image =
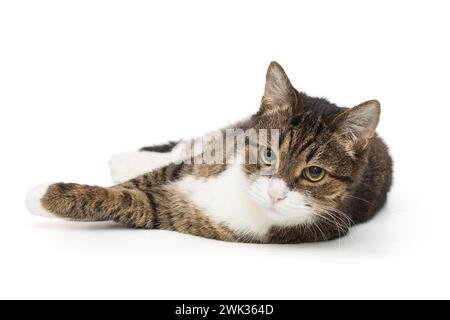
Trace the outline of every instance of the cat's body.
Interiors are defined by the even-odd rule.
[[[120,184],[110,188],[95,187],[61,183],[38,187],[28,195],[28,206],[32,212],[79,220],[113,220],[133,227],[172,230],[199,236],[227,241],[267,243],[295,243],[328,240],[345,235],[352,224],[366,221],[372,217],[385,202],[392,181],[392,166],[386,145],[374,134],[379,116],[379,104],[374,100],[351,109],[340,108],[323,99],[312,98],[295,90],[279,65],[274,63],[269,67],[265,93],[260,111],[252,117],[233,126],[245,133],[250,129],[275,129],[279,131],[279,148],[272,150],[267,144],[254,146],[246,141],[240,153],[223,148],[215,149],[214,156],[223,162],[212,163],[200,163],[205,150],[192,154],[191,141],[183,141],[166,145],[143,148],[142,152],[116,155],[111,162],[113,179]],[[249,164],[250,155],[265,158]],[[274,169],[269,176],[262,173],[267,169]],[[233,145],[240,151],[236,140]],[[268,140],[276,140],[272,134]]]

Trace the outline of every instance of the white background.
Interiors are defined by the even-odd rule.
[[[251,298],[255,299],[342,298],[449,298],[449,183],[448,166],[450,21],[448,1],[308,1],[154,1],[17,1],[0,1],[0,174],[0,298]],[[298,89],[316,96],[324,96],[343,106],[352,106],[375,97],[382,102],[382,119],[378,131],[390,146],[395,163],[395,184],[386,207],[373,221],[355,228],[347,238],[327,243],[282,246],[231,244],[162,231],[130,230],[113,225],[75,223],[43,219],[28,214],[23,203],[27,190],[36,184],[48,181],[65,181],[110,185],[108,162],[111,153],[134,150],[145,145],[198,135],[249,115],[258,110],[267,66],[272,59],[281,63]]]

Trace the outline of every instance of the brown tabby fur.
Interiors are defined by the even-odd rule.
[[[62,183],[52,185],[41,201],[46,209],[62,218],[91,221],[112,220],[132,227],[170,230],[208,238],[229,241],[269,243],[296,243],[328,240],[345,235],[351,225],[369,220],[384,205],[392,180],[392,165],[387,148],[377,134],[349,146],[345,132],[339,134],[339,124],[346,120],[348,109],[338,107],[323,99],[312,98],[294,89],[286,77],[281,80],[287,88],[281,88],[288,94],[271,94],[270,80],[274,71],[286,75],[278,64],[272,62],[268,72],[268,85],[260,111],[249,119],[233,127],[244,129],[281,129],[281,136],[277,177],[283,179],[291,189],[308,193],[311,207],[318,212],[317,224],[291,227],[273,227],[263,239],[236,233],[225,225],[214,223],[182,194],[175,190],[173,183],[188,175],[206,178],[218,175],[228,168],[226,164],[207,165],[203,164],[172,164],[143,175],[122,184],[108,188]],[[310,165],[317,165],[329,172],[321,182],[313,183],[302,177],[302,170]],[[260,165],[245,164],[244,169],[250,180],[257,177]],[[172,144],[158,151],[169,151],[176,144]],[[328,210],[332,215],[321,214]]]

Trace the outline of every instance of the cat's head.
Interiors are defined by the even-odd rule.
[[[323,219],[337,220],[340,224],[347,223],[348,219],[342,211],[351,194],[351,190],[359,180],[367,164],[367,154],[380,117],[380,104],[374,100],[363,103],[353,108],[339,108],[324,99],[312,98],[294,89],[285,73],[279,64],[273,62],[268,68],[265,91],[260,110],[252,119],[252,126],[256,129],[279,129],[279,149],[275,150],[265,146],[258,146],[257,151],[259,160],[257,165],[246,164],[245,168],[250,180],[249,192],[256,203],[263,207],[267,215],[279,225],[289,225],[313,222],[319,217]],[[275,169],[272,175],[263,174],[267,168]]]

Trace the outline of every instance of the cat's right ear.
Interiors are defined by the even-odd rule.
[[[350,154],[366,149],[370,141],[375,134],[376,129],[379,122],[381,110],[380,107],[380,103],[376,100],[370,100],[355,107],[347,110],[337,116],[332,123],[333,130],[335,130],[338,141],[342,142],[346,150]]]
[[[266,76],[266,81],[264,95],[262,100],[261,111],[262,113],[282,110],[293,110],[297,104],[297,98],[294,87],[292,86],[290,81],[282,67],[276,62],[272,62],[269,66]]]

